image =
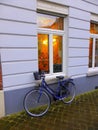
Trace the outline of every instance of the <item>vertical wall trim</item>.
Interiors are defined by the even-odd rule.
[[[0,117],[3,117],[5,115],[5,111],[4,100],[4,93],[1,89],[0,94]]]

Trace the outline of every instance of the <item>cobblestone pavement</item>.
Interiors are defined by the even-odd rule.
[[[72,104],[68,105],[62,103],[64,102],[58,101],[56,102],[51,105],[51,107],[46,115],[42,117],[38,117],[36,118],[28,116],[25,112],[23,112],[11,115],[5,117],[0,119],[0,130],[98,130],[98,89],[91,92],[86,93],[76,97]]]

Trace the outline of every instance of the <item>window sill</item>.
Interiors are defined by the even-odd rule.
[[[94,69],[89,69],[88,74],[87,72],[87,76],[91,76],[98,75],[98,68]]]
[[[48,75],[46,75],[45,80],[47,83],[48,84],[53,84],[58,82],[58,78],[57,80],[56,76],[60,75],[64,76],[65,80],[66,79],[69,77],[65,76],[66,75],[62,73],[60,74]],[[40,84],[41,82],[41,80],[36,80],[35,82],[36,84]]]

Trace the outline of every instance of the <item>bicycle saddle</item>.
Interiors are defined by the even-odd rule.
[[[65,78],[63,77],[65,76],[56,76],[56,78],[60,80]]]

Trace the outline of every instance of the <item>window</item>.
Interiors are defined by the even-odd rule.
[[[94,23],[91,23],[90,28],[90,33],[94,34],[98,34],[98,24]]]
[[[89,46],[89,67],[93,69],[96,69],[98,66],[98,24],[94,23],[91,23],[90,30],[91,36]]]
[[[45,72],[50,74],[54,73],[63,72],[64,63],[63,58],[64,60],[64,52],[63,54],[64,50],[64,17],[62,17],[54,15],[44,14],[38,13],[38,17],[37,21],[38,25],[38,59],[39,71],[45,71]]]

